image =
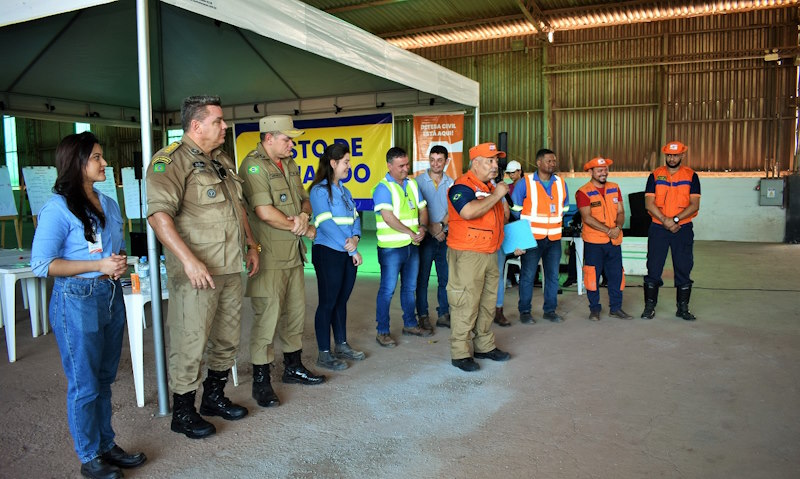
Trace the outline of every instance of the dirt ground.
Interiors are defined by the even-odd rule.
[[[369,357],[340,372],[325,371],[330,381],[320,386],[283,385],[278,379],[282,364],[272,378],[283,405],[268,409],[258,407],[250,395],[251,371],[246,339],[239,356],[239,387],[228,386],[228,395],[251,410],[247,417],[234,423],[211,417],[219,432],[206,440],[191,440],[169,430],[170,418],[158,416],[151,328],[145,331],[145,408],[136,407],[127,338],[114,391],[114,424],[120,445],[131,451],[144,450],[150,459],[142,468],[125,471],[132,478],[487,478],[800,478],[800,314],[798,306],[800,245],[697,242],[695,248],[694,288],[691,307],[700,320],[690,324],[674,317],[674,288],[663,287],[655,321],[638,320],[643,303],[640,277],[629,277],[623,307],[638,318],[630,322],[608,318],[606,308],[599,323],[587,321],[588,301],[572,287],[559,296],[559,312],[568,319],[562,324],[520,324],[516,310],[517,288],[507,290],[505,306],[513,327],[494,329],[499,347],[513,354],[507,364],[481,360],[481,371],[466,374],[450,365],[447,328],[426,339],[399,335],[402,323],[397,293],[392,306],[392,331],[399,344],[395,349],[382,349],[375,341],[374,307],[379,277],[361,273],[349,305],[349,341]],[[0,347],[0,478],[48,478],[79,477],[79,468],[66,423],[65,382],[53,334],[32,339],[27,311],[17,308],[17,362],[8,364],[5,347]],[[313,325],[317,286],[313,274],[306,274],[307,306],[303,360],[313,370],[316,354]],[[245,299],[243,337],[247,339],[253,312]],[[541,289],[534,290],[534,315],[541,317]],[[428,297],[435,308],[434,280]]]

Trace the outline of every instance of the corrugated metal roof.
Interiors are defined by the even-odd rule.
[[[551,30],[556,32],[600,26],[623,25],[679,18],[686,18],[782,7],[799,4],[800,0],[687,1],[671,1],[545,0],[530,1],[533,6],[525,8],[528,2],[521,0],[304,0],[307,4],[337,16],[346,21],[383,38],[402,48],[413,49],[445,44],[542,33]]]

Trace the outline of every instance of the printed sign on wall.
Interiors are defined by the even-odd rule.
[[[305,130],[304,134],[294,139],[293,156],[299,167],[303,184],[307,188],[313,180],[321,156],[327,146],[335,142],[349,144],[351,160],[351,169],[349,177],[344,182],[356,201],[358,210],[373,210],[372,189],[386,174],[386,152],[392,145],[392,114],[377,114],[351,117],[340,117],[311,120],[294,120],[294,128]],[[234,135],[236,143],[236,159],[239,166],[250,151],[254,150],[259,142],[259,133],[258,122],[234,124]]]
[[[464,113],[451,113],[449,114],[427,115],[414,115],[414,147],[413,170],[415,174],[427,170],[429,166],[428,157],[431,148],[436,145],[444,146],[449,151],[449,159],[444,172],[454,179],[459,177],[462,173],[463,155]]]

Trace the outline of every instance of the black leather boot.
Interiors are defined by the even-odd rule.
[[[81,475],[84,477],[94,479],[116,479],[124,477],[122,471],[117,467],[107,462],[100,456],[98,456],[90,461],[82,464],[81,467]]]
[[[283,383],[294,383],[308,385],[315,385],[324,383],[326,378],[324,375],[315,375],[304,366],[301,361],[301,350],[290,353],[284,353],[284,372],[282,378]]]
[[[208,375],[203,384],[204,389],[201,402],[200,410],[200,414],[208,416],[219,416],[226,420],[237,420],[244,417],[249,413],[246,408],[233,403],[224,395],[224,388],[228,378],[229,370],[219,371],[209,370]]]
[[[688,321],[695,321],[696,317],[690,312],[688,304],[690,299],[692,286],[689,284],[677,288],[676,295],[677,309],[676,316]]]
[[[215,426],[202,418],[195,409],[194,404],[196,391],[192,391],[184,394],[173,394],[173,416],[171,426],[172,431],[184,434],[190,438],[196,439],[208,437],[216,432]]]
[[[657,304],[658,292],[659,286],[655,284],[649,283],[644,283],[644,291],[645,307],[643,312],[640,317],[643,319],[653,319],[655,315],[655,309]]]
[[[270,376],[270,363],[262,365],[253,365],[253,372],[252,395],[260,407],[274,407],[281,404],[271,385]]]

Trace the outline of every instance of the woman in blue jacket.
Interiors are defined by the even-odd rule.
[[[97,139],[90,131],[65,137],[59,144],[56,151],[57,180],[53,188],[54,194],[40,211],[32,248],[31,266],[38,277],[55,276],[50,302],[49,317],[59,349],[64,372],[68,381],[67,412],[69,426],[84,478],[122,478],[121,468],[137,467],[147,459],[143,453],[129,454],[116,445],[112,424],[111,385],[115,379],[121,354],[122,338],[126,320],[122,289],[119,279],[127,270],[122,218],[118,203],[94,189],[93,183],[105,181],[106,162]]]
[[[318,306],[315,317],[315,329],[319,353],[317,363],[320,367],[335,370],[345,370],[349,364],[343,360],[361,360],[366,357],[363,352],[352,349],[347,343],[346,328],[347,303],[355,283],[357,267],[364,261],[357,249],[361,234],[360,219],[351,193],[343,184],[350,174],[350,151],[346,144],[335,143],[328,146],[321,157],[314,179],[310,187],[310,198],[317,234],[312,247],[312,262],[316,271],[318,286]],[[332,328],[335,344],[333,353],[330,347],[330,332]]]

